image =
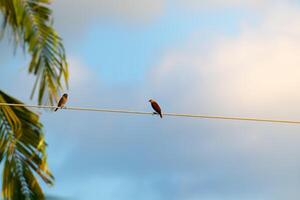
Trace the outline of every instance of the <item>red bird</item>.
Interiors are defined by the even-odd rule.
[[[56,112],[59,108],[63,108],[66,103],[68,99],[68,94],[64,93],[66,94],[63,94],[63,95],[60,99],[58,103],[57,107],[54,111]]]
[[[152,107],[155,111],[154,115],[155,114],[159,114],[162,119],[162,114],[161,109],[159,105],[155,100],[151,99],[148,101],[150,102]]]

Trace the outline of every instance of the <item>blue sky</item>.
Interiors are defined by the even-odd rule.
[[[152,97],[161,104],[163,111],[217,115],[299,119],[300,59],[300,26],[298,1],[206,0],[200,2],[193,0],[128,0],[120,1],[88,0],[62,0],[53,2],[55,25],[63,37],[70,66],[70,84],[68,105],[151,111],[147,101]],[[299,127],[295,125],[286,125],[248,122],[218,121],[166,117],[162,119],[155,117],[69,111],[52,112],[38,111],[45,126],[45,134],[49,145],[48,152],[49,164],[56,178],[55,187],[45,187],[47,194],[73,199],[106,200],[132,199],[151,200],[239,200],[264,200],[299,199],[300,175]],[[28,58],[20,52],[13,56],[13,49],[7,50],[8,43],[4,39],[0,44],[2,69],[0,82],[1,88],[26,102],[30,102],[29,97],[33,81],[27,74]],[[12,85],[11,77],[17,77]]]

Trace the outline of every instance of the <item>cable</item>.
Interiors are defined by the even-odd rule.
[[[264,122],[275,123],[296,124],[300,124],[300,121],[285,120],[273,119],[252,118],[238,117],[214,116],[204,115],[185,114],[171,113],[163,113],[163,116],[184,117],[194,118],[211,119],[226,120],[245,121]],[[88,108],[78,107],[64,107],[63,109],[69,110],[86,111],[102,112],[113,113],[138,114],[136,115],[152,115],[155,113],[151,112],[133,111],[127,110],[107,109]],[[43,108],[54,109],[58,107],[56,106],[34,105],[17,104],[7,103],[0,103],[0,106],[9,106],[18,107],[39,108]]]

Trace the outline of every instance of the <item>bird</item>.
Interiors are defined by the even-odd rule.
[[[66,94],[63,94],[63,95],[60,99],[58,103],[57,107],[54,111],[56,112],[59,108],[63,108],[66,103],[68,99],[68,94],[64,93]]]
[[[155,100],[151,99],[148,101],[150,102],[152,107],[155,111],[154,115],[155,114],[159,114],[162,119],[162,114],[161,109],[159,105]]]

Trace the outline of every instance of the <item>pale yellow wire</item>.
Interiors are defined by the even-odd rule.
[[[247,121],[262,122],[277,123],[296,124],[300,124],[300,121],[287,120],[275,119],[257,118],[237,117],[217,116],[203,115],[189,114],[169,113],[163,113],[163,116],[184,117],[194,118],[211,119],[226,120]],[[136,114],[139,115],[153,115],[153,112],[132,111],[128,110],[110,109],[87,108],[80,107],[64,107],[63,109],[69,110],[86,111],[87,111],[114,113]],[[19,104],[5,103],[0,103],[0,106],[9,106],[18,107],[39,108],[54,109],[58,107],[56,106],[34,105]]]

